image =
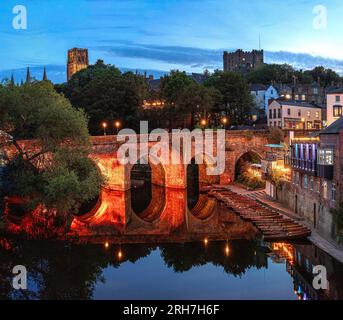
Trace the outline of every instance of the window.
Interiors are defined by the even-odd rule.
[[[308,187],[308,176],[306,173],[304,176],[303,186],[306,190]]]
[[[307,111],[307,117],[311,118],[309,117],[311,117],[311,112],[309,111]]]
[[[318,164],[321,165],[333,165],[334,163],[334,150],[332,149],[319,149],[318,152]]]
[[[275,120],[276,116],[276,109],[274,109],[273,112],[273,117]]]
[[[281,118],[281,109],[278,109],[278,118]]]
[[[318,94],[318,88],[314,87],[316,88],[313,88],[313,94],[316,95]]]
[[[272,88],[271,93],[272,96],[274,94],[274,90]]]
[[[306,95],[302,95],[302,100],[305,101],[306,99]]]
[[[269,118],[272,119],[273,118],[272,109],[270,109],[269,112]]]
[[[336,117],[342,117],[342,106],[336,105],[334,106],[333,107],[333,116]]]
[[[314,177],[312,176],[311,175],[310,180],[309,186],[310,190],[314,190]]]
[[[298,116],[301,117],[302,113],[300,108],[298,111]]]
[[[291,113],[291,109],[289,107],[287,110],[287,115],[289,115],[290,117]]]
[[[340,97],[341,98],[340,96],[336,96],[336,102],[340,102],[341,101]]]
[[[317,110],[316,114],[316,118],[319,118],[319,112]]]
[[[332,201],[336,201],[336,195],[337,197],[336,192],[336,185],[334,184],[332,184],[331,193],[331,199]]]
[[[323,190],[323,197],[324,199],[328,199],[328,184],[325,180],[322,184]]]
[[[278,123],[278,127],[281,128],[282,126],[282,122],[280,120]]]
[[[299,100],[299,95],[295,95],[295,100]]]
[[[270,125],[271,128],[273,126],[273,122],[271,120]]]

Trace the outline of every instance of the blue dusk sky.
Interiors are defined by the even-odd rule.
[[[343,0],[314,1],[308,0],[250,0],[246,1],[236,0],[25,0],[2,0],[0,4],[0,79],[10,76],[12,70],[16,77],[22,77],[27,66],[32,66],[33,74],[41,78],[42,66],[47,65],[48,76],[56,82],[65,81],[65,66],[67,49],[74,47],[84,47],[89,49],[90,62],[93,63],[100,58],[121,68],[148,70],[155,74],[172,69],[180,69],[189,72],[201,72],[206,68],[213,70],[222,67],[222,50],[233,50],[240,48],[247,50],[258,49],[261,34],[261,45],[265,52],[266,63],[290,63],[296,67],[305,69],[320,65],[332,68],[343,74],[343,41],[341,33],[343,29]],[[17,30],[12,27],[13,7],[20,4],[27,8],[27,30]],[[312,24],[317,15],[312,11],[316,5],[323,5],[327,12],[326,28],[318,29]]]

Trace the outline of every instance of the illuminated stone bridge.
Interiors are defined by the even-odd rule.
[[[92,137],[92,152],[90,156],[105,177],[105,184],[98,199],[92,209],[74,218],[71,229],[81,235],[109,235],[118,233],[128,235],[151,235],[168,234],[185,226],[189,230],[207,233],[217,230],[222,221],[217,206],[217,202],[201,193],[194,207],[190,211],[187,204],[187,164],[181,158],[181,164],[156,164],[150,159],[152,194],[150,203],[142,213],[137,215],[132,208],[131,196],[136,191],[131,184],[131,172],[134,166],[133,164],[122,165],[118,159],[118,150],[124,142],[118,142],[116,136],[104,136],[100,137]],[[267,134],[263,131],[227,131],[225,141],[225,171],[221,174],[216,176],[208,175],[206,169],[212,166],[210,156],[204,152],[204,164],[198,165],[199,185],[203,186],[216,184],[227,185],[234,181],[236,164],[241,157],[248,153],[253,153],[263,160],[266,154]],[[240,228],[242,224],[237,216],[235,223],[231,223],[231,228],[238,228],[235,232],[231,230],[232,234],[247,231],[250,227]],[[157,142],[149,142],[147,154],[140,153],[138,159],[145,158]],[[194,158],[197,150],[192,140],[190,160]],[[171,158],[175,152],[171,144],[168,150]],[[216,156],[217,143],[213,143],[214,156]]]

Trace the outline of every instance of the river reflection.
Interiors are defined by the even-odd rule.
[[[310,244],[292,244],[294,245],[264,243],[259,240],[207,241],[200,239],[194,242],[184,242],[184,236],[179,244],[172,239],[173,243],[147,244],[125,244],[117,242],[97,244],[68,244],[49,242],[43,243],[0,239],[0,299],[6,299],[343,299],[343,266],[319,249]],[[312,288],[312,266],[320,263],[327,267],[330,287],[328,291],[317,291]],[[17,291],[12,288],[12,267],[19,264],[28,268],[29,291]]]

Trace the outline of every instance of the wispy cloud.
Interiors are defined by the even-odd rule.
[[[152,60],[172,64],[182,65],[189,68],[205,69],[210,67],[210,69],[222,68],[222,57],[224,49],[218,49],[214,50],[190,47],[174,46],[159,46],[157,45],[122,42],[115,45],[103,45],[92,48],[97,51],[102,51],[112,56]],[[343,60],[334,59],[320,56],[316,56],[306,53],[295,53],[284,51],[279,51],[275,52],[269,51],[265,51],[265,63],[287,63],[299,69],[310,69],[316,66],[321,65],[327,68],[332,68],[343,75]]]

